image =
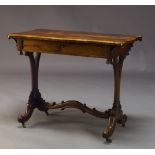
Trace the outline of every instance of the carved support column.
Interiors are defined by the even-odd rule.
[[[41,93],[39,92],[38,85],[38,76],[39,64],[41,53],[36,53],[36,55],[34,58],[34,54],[30,52],[26,52],[25,55],[28,56],[30,62],[31,72],[32,89],[30,94],[26,109],[25,114],[18,118],[18,120],[21,124],[22,122],[23,127],[25,127],[24,123],[29,120],[35,108],[37,108],[41,111],[45,111],[46,115],[47,113],[46,103],[41,96]]]
[[[114,57],[113,63],[114,77],[114,97],[113,108],[116,108],[121,109],[120,98],[120,91],[121,77],[122,69],[124,58],[125,57],[116,57],[115,59]]]
[[[113,52],[114,52],[111,58],[111,64],[113,65],[114,77],[114,97],[113,106],[111,110],[111,113],[109,119],[108,124],[104,131],[103,132],[103,137],[107,139],[106,140],[107,142],[111,142],[111,139],[109,139],[113,133],[116,125],[118,123],[123,125],[121,126],[125,126],[125,122],[127,121],[127,116],[123,114],[123,112],[121,108],[120,99],[120,92],[121,76],[123,64],[125,58],[128,54],[129,51],[132,46],[131,44],[130,44],[123,47],[116,47]],[[117,53],[120,53],[118,57]]]
[[[25,55],[29,57],[30,64],[31,68],[31,72],[32,86],[32,91],[36,91],[38,88],[38,76],[39,64],[41,53],[37,53],[35,58],[33,54],[34,53],[26,53]]]

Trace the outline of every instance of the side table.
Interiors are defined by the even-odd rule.
[[[8,35],[9,40],[11,38],[15,40],[18,51],[28,57],[30,61],[32,81],[32,90],[31,90],[26,109],[25,114],[18,118],[18,120],[25,128],[25,122],[29,120],[35,108],[46,113],[48,116],[48,109],[57,109],[59,108],[63,110],[67,108],[75,108],[79,109],[84,113],[88,113],[94,116],[102,118],[108,119],[108,123],[106,128],[104,130],[102,135],[106,140],[106,142],[111,142],[110,138],[114,131],[116,124],[120,124],[124,127],[127,120],[127,116],[123,113],[122,108],[120,102],[120,87],[122,68],[124,60],[128,54],[135,41],[142,41],[142,36],[138,35],[122,35],[112,34],[94,33],[78,32],[64,31],[41,29],[37,29],[33,30],[19,33],[12,33]],[[102,112],[99,111],[94,108],[89,108],[87,105],[75,100],[63,101],[60,103],[53,102],[51,103],[46,102],[42,97],[40,92],[38,88],[38,75],[40,56],[45,53],[56,54],[69,55],[89,57],[103,58],[106,59],[107,64],[111,64],[113,66],[114,76],[114,97],[113,104],[112,108]]]

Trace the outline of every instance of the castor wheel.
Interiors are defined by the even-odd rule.
[[[122,123],[122,127],[125,127],[125,123]]]
[[[26,127],[25,123],[22,123],[22,127],[25,128],[26,128]]]
[[[26,126],[24,122],[23,122],[21,117],[19,117],[18,120],[19,123],[21,123],[23,128],[26,128]]]
[[[112,139],[106,138],[105,144],[109,144],[112,143]]]

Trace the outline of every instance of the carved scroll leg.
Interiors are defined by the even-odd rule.
[[[127,116],[124,114],[123,113],[121,109],[117,109],[113,108],[111,114],[110,118],[109,116],[108,124],[104,131],[103,132],[102,136],[105,138],[107,143],[113,142],[112,141],[110,138],[112,135],[114,131],[116,126],[118,123],[122,125],[123,126],[125,126],[125,124],[127,120]]]
[[[23,128],[27,127],[25,126],[25,122],[29,120],[32,115],[33,111],[34,111],[34,107],[30,104],[27,104],[26,110],[24,115],[22,115],[18,118],[18,122],[21,123],[22,123]]]
[[[39,64],[41,53],[37,53],[35,57],[34,58],[34,54],[30,52],[26,52],[26,54],[25,55],[29,57],[31,69],[32,88],[32,90],[30,94],[28,103],[27,105],[25,114],[18,118],[18,120],[21,124],[22,122],[23,127],[25,127],[24,123],[29,120],[32,115],[33,112],[35,108],[37,108],[42,111],[43,111],[47,114],[48,114],[46,106],[46,102],[42,99],[41,94],[39,91],[38,86],[38,76]]]
[[[117,122],[115,117],[111,116],[110,116],[108,121],[108,125],[107,126],[103,132],[102,136],[105,138],[107,143],[111,143],[112,141],[112,140],[108,138],[111,137],[111,136],[114,131],[116,125],[116,121]]]
[[[107,143],[108,142],[113,142],[111,141],[113,140],[109,139],[112,135],[115,129],[116,124],[119,123],[123,125],[121,126],[125,126],[125,123],[127,119],[127,116],[125,115],[123,115],[123,113],[121,109],[120,98],[120,85],[121,77],[123,62],[125,57],[116,57],[114,58],[112,64],[113,62],[114,76],[114,101],[113,108],[112,108],[108,123],[107,127],[106,128],[103,133],[103,137],[106,138]]]

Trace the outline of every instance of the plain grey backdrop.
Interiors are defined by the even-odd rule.
[[[155,148],[155,53],[154,49],[155,23],[155,6],[0,6],[0,91],[0,148]],[[7,40],[7,33],[17,32],[34,29],[36,28],[44,28],[62,30],[82,31],[121,34],[139,34],[143,36],[143,42],[136,42],[129,55],[126,59],[124,64],[121,91],[121,101],[124,112],[128,115],[128,121],[125,129],[118,125],[112,137],[113,143],[109,145],[104,145],[104,140],[101,135],[106,124],[106,120],[93,117],[87,114],[83,115],[80,111],[73,109],[62,111],[56,110],[50,111],[51,115],[48,117],[43,113],[36,110],[28,123],[26,129],[22,128],[15,119],[24,111],[31,87],[29,63],[28,58],[24,56],[20,56],[16,49],[14,40]],[[42,55],[40,64],[39,85],[43,97],[48,101],[57,101],[73,99],[86,103],[91,107],[95,107],[100,110],[112,107],[113,97],[113,75],[112,66],[106,64],[104,59],[78,57],[57,55]]]

